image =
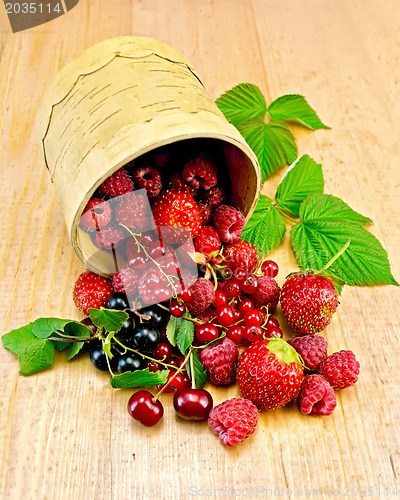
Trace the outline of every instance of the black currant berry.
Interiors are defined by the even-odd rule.
[[[133,337],[133,341],[138,350],[142,352],[153,352],[157,346],[160,341],[160,335],[159,331],[155,329],[152,325],[141,324],[136,327],[134,333]]]
[[[103,371],[107,371],[108,369],[107,356],[109,361],[111,370],[115,370],[117,367],[119,357],[114,355],[112,358],[108,357],[106,353],[104,352],[102,348],[98,348],[90,351],[90,359],[93,365],[98,369]]]
[[[125,354],[118,359],[117,369],[119,373],[123,373],[129,371],[133,371],[142,369],[144,365],[143,358],[142,358],[138,356],[137,357],[129,354]]]
[[[133,339],[134,332],[135,326],[135,322],[133,318],[129,317],[123,324],[121,329],[116,335],[117,338],[123,341],[127,342],[131,342]]]
[[[150,316],[150,320],[149,320],[156,328],[160,328],[164,323],[168,314],[168,311],[165,311],[156,305],[152,307],[143,308],[145,309],[140,310],[140,315]]]
[[[107,307],[109,309],[113,309],[120,310],[129,309],[129,303],[127,297],[124,293],[118,292],[114,292],[116,293],[112,294],[108,302]]]

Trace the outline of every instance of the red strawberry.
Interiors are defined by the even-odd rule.
[[[196,236],[200,229],[202,221],[200,212],[197,204],[191,195],[177,190],[172,189],[164,192],[156,199],[152,207],[154,219],[157,226],[168,226],[176,228],[185,228],[189,230],[192,238]],[[178,242],[172,233],[167,239],[172,240],[167,242]]]
[[[256,248],[248,242],[239,240],[238,242],[230,244],[224,246],[223,254],[225,258],[224,264],[233,271],[240,269],[250,272],[254,271],[257,266],[258,262],[258,256]]]
[[[332,282],[327,278],[319,275],[308,273],[296,273],[287,278],[282,288],[280,300],[283,313],[290,327],[294,329],[298,334],[313,334],[322,331],[329,324],[338,305],[338,294]]]
[[[74,286],[73,293],[73,300],[76,306],[86,315],[88,314],[88,308],[94,308],[98,309],[101,307],[106,305],[110,297],[114,291],[110,280],[100,276],[90,271],[85,271],[84,273],[80,274]]]
[[[237,373],[237,381],[242,395],[254,403],[259,410],[267,410],[282,407],[299,393],[303,376],[303,370],[298,353],[287,342],[275,336],[273,339],[261,340],[253,343],[245,349],[239,361]]]

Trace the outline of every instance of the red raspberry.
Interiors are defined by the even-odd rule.
[[[208,190],[214,186],[217,182],[217,171],[216,167],[212,163],[202,156],[201,155],[189,161],[184,167],[182,174],[183,179],[196,189],[200,187],[206,190]]]
[[[101,249],[112,249],[117,247],[125,238],[124,233],[122,229],[118,227],[114,228],[114,227],[109,226],[104,228],[97,232],[95,242],[96,246]]]
[[[133,178],[137,186],[146,190],[148,197],[154,197],[158,196],[161,190],[162,186],[161,180],[161,176],[160,172],[156,169],[150,166],[146,166],[137,168],[133,173]]]
[[[170,154],[167,150],[159,149],[158,151],[154,152],[154,162],[158,167],[162,168],[166,166],[170,160],[171,159],[171,155]]]
[[[348,350],[341,350],[340,352],[336,352],[326,358],[319,366],[319,373],[324,376],[324,377],[334,389],[343,389],[352,386],[357,382],[360,368],[360,365],[352,351]]]
[[[212,211],[209,207],[202,203],[198,203],[199,210],[201,215],[202,223],[203,226],[206,226],[210,224],[212,220]]]
[[[305,377],[302,383],[299,399],[300,410],[303,414],[316,415],[322,415],[326,416],[331,415],[337,404],[335,394],[333,389],[327,381],[321,376],[317,374],[313,374]]]
[[[246,241],[239,240],[238,242],[230,244],[224,245],[223,255],[225,259],[223,263],[234,272],[238,269],[241,269],[248,272],[251,272],[255,270],[259,262],[258,255],[256,248],[251,244]]]
[[[263,306],[268,306],[268,312],[273,313],[279,300],[280,289],[277,283],[274,279],[264,276],[258,276],[258,285],[256,291],[249,296],[253,302],[255,307],[259,308]]]
[[[225,192],[222,187],[217,186],[213,186],[210,190],[206,192],[202,199],[202,202],[213,210],[224,203],[227,197]]]
[[[89,231],[93,231],[98,230],[102,227],[106,226],[109,222],[111,217],[111,210],[110,206],[107,202],[102,199],[92,198],[87,204],[80,219],[79,224],[84,230]]]
[[[215,210],[213,217],[214,226],[217,230],[221,240],[224,243],[234,243],[239,240],[245,223],[245,219],[241,212],[230,206],[222,205]]]
[[[191,287],[193,295],[191,301],[186,304],[192,316],[198,316],[196,315],[203,312],[211,305],[215,298],[215,293],[213,285],[208,279],[202,278],[198,278],[195,283]]]
[[[202,363],[212,383],[216,385],[227,385],[231,383],[235,380],[235,373],[237,365],[238,355],[236,344],[229,339],[225,338],[222,343],[205,349],[201,352],[200,357]]]
[[[194,197],[196,194],[196,189],[191,186],[188,183],[187,184],[179,173],[175,173],[171,176],[170,183],[170,187],[187,193]]]
[[[94,308],[98,309],[101,307],[106,305],[114,290],[109,279],[100,276],[90,271],[86,271],[79,275],[75,283],[73,291],[73,300],[77,308],[81,310],[86,316],[88,313],[88,308]]]
[[[219,437],[223,444],[230,447],[235,446],[241,443],[252,434],[254,433],[259,417],[256,406],[248,400],[243,398],[233,398],[214,407],[209,413],[208,423],[213,430]]]
[[[216,309],[210,306],[204,312],[200,313],[198,313],[196,317],[200,320],[203,324],[211,322],[211,320],[215,318],[216,314]]]
[[[149,210],[149,204],[147,198],[143,195],[133,192],[124,196],[121,200],[115,211],[118,222],[127,226],[135,232],[139,232],[146,228],[150,225]]]
[[[161,273],[157,266],[154,264],[150,264],[142,275],[139,280],[138,289],[140,296],[146,304],[153,304],[164,301],[171,297],[170,291],[168,288],[168,281],[165,275]]]
[[[126,264],[122,267],[113,275],[112,282],[113,287],[116,292],[121,292],[126,294],[130,296],[134,295],[137,291],[139,279],[140,275],[138,271]]]
[[[100,193],[111,198],[125,194],[132,191],[134,186],[132,181],[126,172],[122,167],[109,177],[100,185],[98,189]]]
[[[328,348],[328,343],[324,337],[315,334],[313,335],[299,335],[288,340],[288,343],[295,348],[302,358],[306,367],[311,370],[316,371],[323,360],[327,358],[328,354],[327,350]]]
[[[202,253],[207,257],[211,252],[215,252],[219,250],[221,246],[221,242],[217,232],[213,227],[209,226],[205,226],[200,229],[199,234],[195,237],[194,241],[194,245],[196,252]]]

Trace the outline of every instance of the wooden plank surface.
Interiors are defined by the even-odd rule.
[[[285,93],[303,93],[332,130],[314,133],[294,128],[300,153],[307,153],[323,164],[326,192],[337,195],[375,222],[371,230],[387,248],[395,277],[400,278],[399,247],[400,123],[400,3],[395,0],[377,4],[371,0],[284,0],[280,2],[269,0],[83,0],[67,14],[47,24],[13,35],[4,10],[0,5],[0,159],[2,195],[2,221],[0,229],[1,334],[41,316],[80,317],[71,300],[72,284],[83,268],[70,247],[60,209],[43,162],[34,127],[35,112],[44,89],[60,67],[85,48],[108,37],[129,34],[151,36],[177,47],[191,60],[213,97],[241,81],[256,83],[270,101]],[[15,355],[0,347],[0,497],[6,499],[116,499],[219,497],[259,496],[266,497],[328,496],[329,492],[343,496],[397,497],[392,490],[399,485],[399,396],[398,379],[400,296],[396,287],[345,288],[339,310],[325,333],[331,350],[352,349],[362,363],[359,384],[338,394],[338,407],[330,418],[303,417],[294,405],[262,414],[255,435],[237,449],[224,448],[206,424],[182,422],[174,414],[169,395],[162,396],[166,412],[162,424],[145,430],[130,419],[125,408],[131,390],[112,391],[106,374],[97,373],[84,356],[66,365],[63,354],[57,356],[54,369],[26,378],[19,375]],[[281,268],[278,283],[294,266],[287,239],[273,254]],[[212,390],[216,404],[237,394],[237,387]],[[281,172],[269,181],[264,193],[273,193]]]

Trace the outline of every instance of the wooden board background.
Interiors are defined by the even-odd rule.
[[[270,101],[285,93],[303,93],[332,130],[315,132],[294,129],[300,153],[307,153],[323,164],[327,192],[339,196],[376,223],[371,229],[388,251],[395,276],[400,279],[399,247],[400,123],[400,29],[400,5],[398,1],[346,0],[151,0],[83,0],[67,14],[47,24],[13,35],[2,4],[0,8],[0,158],[1,182],[0,271],[2,311],[0,333],[4,333],[42,315],[81,318],[71,301],[71,287],[83,267],[71,250],[59,207],[42,159],[33,123],[42,91],[60,67],[85,48],[108,37],[129,34],[151,36],[176,46],[193,62],[213,98],[241,81],[256,83]],[[167,411],[162,423],[153,429],[144,429],[131,420],[125,409],[130,390],[111,390],[107,375],[96,372],[84,356],[66,365],[62,354],[57,357],[54,369],[26,378],[19,376],[15,355],[0,347],[0,496],[4,499],[117,499],[217,497],[262,496],[329,496],[329,492],[342,496],[396,497],[393,487],[399,486],[399,391],[398,387],[400,294],[396,287],[345,288],[339,310],[326,332],[331,352],[348,347],[356,353],[362,368],[359,384],[338,394],[338,407],[330,418],[314,418],[301,415],[294,405],[262,415],[255,435],[236,450],[223,447],[206,424],[182,422],[174,414],[168,394],[162,398]],[[294,266],[287,239],[273,254],[281,266],[280,281]],[[217,403],[237,394],[237,388],[212,390]],[[272,194],[281,173],[270,180],[264,191]]]

